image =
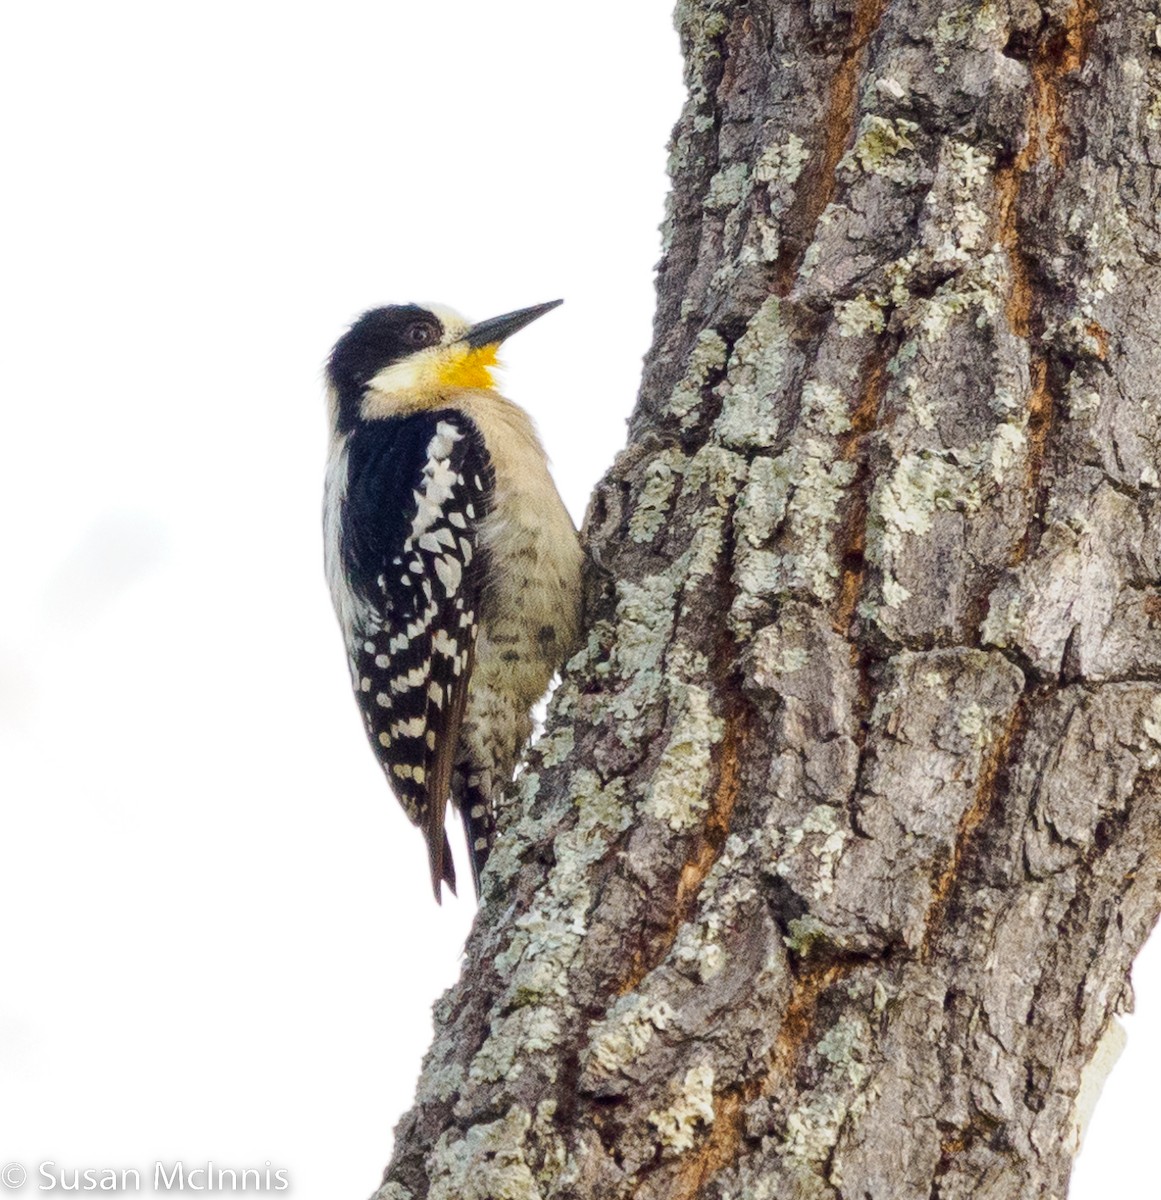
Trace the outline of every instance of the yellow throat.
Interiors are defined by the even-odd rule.
[[[442,357],[438,365],[438,377],[440,385],[451,388],[472,388],[487,389],[495,386],[491,370],[499,365],[497,358],[498,344],[489,344],[476,348],[454,348],[446,357]]]

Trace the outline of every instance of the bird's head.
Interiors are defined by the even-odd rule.
[[[326,367],[336,428],[341,432],[352,429],[359,420],[442,405],[455,390],[494,387],[491,371],[497,364],[497,349],[506,338],[563,302],[558,300],[515,311],[473,324],[449,308],[437,305],[399,305],[372,309],[362,315],[336,343]]]

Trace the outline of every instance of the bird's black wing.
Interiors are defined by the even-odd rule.
[[[466,702],[480,610],[484,568],[478,533],[491,505],[493,474],[480,432],[470,418],[452,409],[368,422],[353,433],[348,452],[348,483],[343,512],[341,548],[348,580],[369,613],[352,648],[352,671],[369,738],[391,785],[411,820],[423,828],[428,845],[433,887],[438,901],[442,879],[455,891],[455,877],[444,825],[453,762]]]

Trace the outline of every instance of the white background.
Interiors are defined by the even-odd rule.
[[[389,301],[440,300],[479,318],[563,295],[568,303],[511,342],[506,390],[535,413],[575,518],[622,441],[649,335],[667,136],[681,104],[680,68],[667,0],[593,0],[583,5],[457,0],[441,3],[331,3],[307,13],[273,2],[6,4],[0,17],[0,99],[4,114],[0,481],[4,580],[0,604],[0,1162],[149,1168],[155,1160],[287,1168],[298,1197],[364,1197],[374,1189],[429,1038],[431,1000],[454,979],[473,904],[432,905],[422,844],[388,794],[361,730],[320,569],[319,507],[324,438],[319,368],[333,340],[362,308]],[[1155,1118],[1150,1077],[1161,1053],[1147,1026],[1161,1027],[1161,979],[1143,962],[1136,973],[1142,1008],[1079,1167],[1075,1197],[1141,1194]]]

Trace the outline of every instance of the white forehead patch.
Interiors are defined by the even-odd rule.
[[[460,339],[470,327],[471,323],[457,311],[447,306],[433,303],[424,303],[420,306],[427,309],[439,320],[445,331],[442,340],[442,344],[448,344]]]

